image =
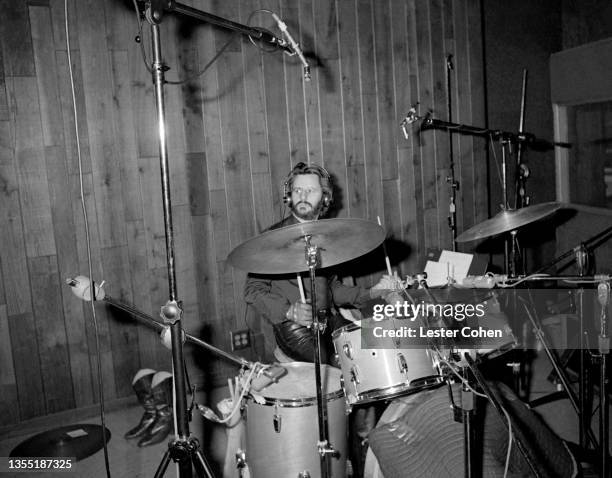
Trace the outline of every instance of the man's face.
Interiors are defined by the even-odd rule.
[[[291,193],[292,209],[294,214],[301,219],[306,220],[313,220],[317,218],[320,211],[321,201],[323,192],[320,183],[319,177],[315,174],[297,175],[293,180]]]

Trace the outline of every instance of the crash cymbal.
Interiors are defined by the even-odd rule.
[[[319,247],[320,261],[318,268],[330,267],[364,255],[380,245],[385,237],[385,230],[379,225],[368,220],[343,218],[312,221],[296,224],[263,233],[240,244],[228,256],[229,263],[235,267],[245,271],[263,274],[281,274],[308,271],[305,255],[305,236],[311,235],[310,244]]]
[[[22,442],[13,449],[10,454],[11,457],[71,457],[78,461],[95,453],[103,447],[103,438],[102,427],[98,425],[84,424],[75,424],[54,429],[35,435]],[[110,431],[106,428],[105,440],[108,441],[111,435]]]
[[[456,242],[466,242],[489,237],[506,232],[511,231],[523,226],[542,219],[553,213],[563,207],[563,203],[549,202],[514,210],[506,210],[502,211],[492,218],[480,223],[465,231],[457,237]]]

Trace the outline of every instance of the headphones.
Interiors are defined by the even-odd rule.
[[[318,175],[322,191],[321,209],[320,214],[323,215],[327,212],[333,200],[333,184],[331,176],[327,170],[321,166],[317,165],[308,165],[303,162],[299,162],[291,171],[288,175],[283,185],[283,202],[290,208],[292,207],[291,192],[294,178],[299,175],[313,174]]]

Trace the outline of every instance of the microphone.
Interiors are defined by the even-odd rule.
[[[298,57],[303,64],[304,80],[309,82],[311,78],[310,67],[300,48],[298,43],[296,42],[288,31],[287,26],[281,19],[277,14],[272,12],[272,15],[282,33],[285,35],[293,51]]]
[[[409,137],[407,126],[419,120],[420,118],[417,113],[415,105],[412,105],[405,117],[400,124],[404,135],[405,139],[408,139]]]
[[[72,291],[75,296],[86,301],[91,301],[91,282],[88,277],[80,275],[76,277],[66,279],[66,284],[72,288]],[[105,280],[99,284],[95,284],[95,300],[103,300],[105,296],[105,292],[103,288]]]

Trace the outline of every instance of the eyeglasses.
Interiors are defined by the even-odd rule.
[[[295,187],[291,189],[291,192],[296,195],[300,195],[305,194],[303,195],[308,195],[321,190],[318,188],[311,188],[313,187],[307,188]]]

